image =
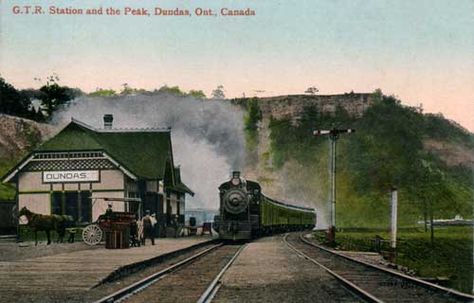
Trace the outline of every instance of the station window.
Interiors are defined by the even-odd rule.
[[[79,192],[76,191],[72,192],[53,192],[51,198],[51,210],[53,214],[68,215],[73,217],[76,222],[91,222],[92,215],[91,194],[89,191],[81,191]]]

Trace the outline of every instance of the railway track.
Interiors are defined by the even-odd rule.
[[[133,284],[123,288],[94,302],[97,303],[126,302],[178,302],[182,303],[189,302],[210,302],[219,289],[221,284],[220,279],[237,257],[246,245],[225,245],[221,243],[212,246],[162,270],[152,274]]]
[[[304,239],[302,235],[291,234],[284,237],[284,242],[295,252],[311,262],[322,267],[329,273],[342,283],[346,287],[358,295],[363,300],[369,302],[474,302],[474,296],[443,287],[387,269],[348,257],[328,249]]]

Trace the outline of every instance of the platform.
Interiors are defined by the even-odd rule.
[[[248,244],[223,277],[222,286],[213,301],[217,303],[242,302],[266,302],[270,303],[277,302],[281,303],[300,302],[358,302],[355,298],[347,291],[329,274],[323,269],[300,257],[283,242],[281,235],[259,239]]]
[[[48,290],[55,291],[72,291],[87,290],[99,284],[113,273],[125,267],[152,259],[165,254],[211,240],[209,237],[194,237],[190,238],[157,239],[154,246],[148,243],[144,246],[126,249],[108,249],[102,248],[77,251],[15,261],[8,261],[0,262],[0,299],[8,297],[7,293],[14,291],[19,292],[33,293],[38,290],[43,292]]]

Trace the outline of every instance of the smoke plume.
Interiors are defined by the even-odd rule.
[[[158,128],[171,127],[171,133],[175,165],[181,165],[182,181],[192,189],[196,194],[193,198],[187,200],[187,208],[203,207],[214,209],[218,209],[218,185],[228,178],[231,171],[244,169],[245,159],[245,141],[243,131],[243,112],[229,103],[195,99],[191,97],[180,97],[160,93],[147,95],[133,95],[103,98],[99,97],[81,97],[76,99],[67,106],[56,113],[51,121],[55,124],[62,127],[70,121],[72,117],[97,128],[103,128],[103,114],[114,114],[113,128]]]

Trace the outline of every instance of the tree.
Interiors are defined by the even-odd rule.
[[[40,107],[36,111],[36,109],[32,107],[31,112],[30,120],[31,119],[39,122],[43,122],[45,121],[45,117]]]
[[[198,99],[205,99],[206,97],[205,93],[201,90],[190,90],[188,93],[188,95]]]
[[[225,96],[224,89],[223,85],[218,85],[217,88],[212,91],[211,96],[212,99],[225,99]]]
[[[124,95],[139,94],[149,93],[146,89],[138,88],[134,88],[128,85],[130,84],[127,83],[123,83],[122,85],[123,87],[122,92],[121,90],[120,95]]]
[[[245,117],[245,128],[248,130],[256,130],[258,122],[262,119],[262,114],[258,104],[258,98],[254,97],[254,98],[249,99],[247,103],[247,113]]]
[[[96,97],[107,97],[116,96],[117,94],[115,90],[111,89],[107,89],[97,88],[95,92],[90,93],[89,96]]]
[[[383,96],[382,100],[373,105],[364,112],[363,119],[356,120],[353,126],[358,132],[349,139],[351,151],[347,156],[350,160],[347,164],[357,172],[358,183],[357,187],[361,194],[373,191],[382,191],[392,186],[404,188],[413,184],[415,168],[412,160],[419,158],[423,151],[422,137],[419,126],[423,120],[420,115],[400,105],[397,99]]]
[[[451,181],[446,175],[434,162],[427,159],[422,159],[418,162],[417,169],[417,176],[415,184],[413,184],[416,195],[421,203],[420,207],[422,208],[425,225],[425,231],[427,231],[426,225],[429,217],[430,227],[430,232],[431,244],[434,245],[434,223],[435,211],[440,215],[446,215],[446,210],[452,210],[457,208],[456,205],[458,200],[462,199],[462,193],[460,196],[457,192],[458,190],[451,185]]]
[[[40,94],[39,98],[41,102],[42,109],[46,112],[47,116],[51,116],[54,111],[60,106],[75,98],[80,91],[72,89],[66,86],[60,86],[58,83],[60,78],[56,75],[51,75],[47,79],[46,85],[43,85],[40,89]]]
[[[25,117],[29,117],[31,113],[30,109],[31,107],[31,101],[26,95],[21,93],[17,89],[0,77],[0,112],[7,114]]]
[[[319,89],[316,87],[314,86],[310,86],[312,87],[307,88],[305,92],[306,94],[315,95],[319,92]]]
[[[169,94],[177,96],[185,96],[186,94],[186,93],[182,91],[179,87],[180,86],[174,86],[170,87],[166,85],[162,86],[158,91],[158,92],[163,93]]]

